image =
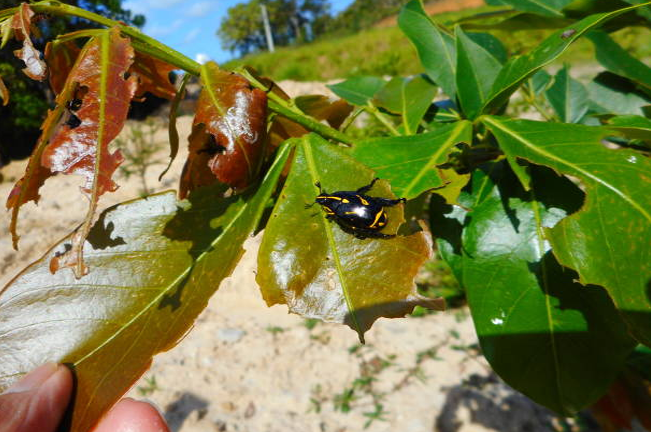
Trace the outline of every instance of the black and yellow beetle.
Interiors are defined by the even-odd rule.
[[[339,191],[331,193],[322,190],[319,181],[315,184],[319,189],[319,193],[314,202],[319,204],[327,215],[327,219],[336,221],[342,229],[360,239],[371,238],[391,238],[396,236],[379,232],[387,225],[388,219],[383,207],[390,207],[407,201],[404,197],[395,200],[365,195],[379,179],[375,178],[371,183],[354,191]]]

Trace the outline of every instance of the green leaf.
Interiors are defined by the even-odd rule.
[[[539,95],[543,93],[549,86],[552,81],[552,76],[544,70],[542,69],[537,72],[531,77],[531,86],[533,91],[535,95]]]
[[[500,0],[499,5],[508,5],[519,11],[535,13],[547,17],[563,17],[562,9],[575,0]]]
[[[344,231],[335,222],[326,220],[326,215],[316,204],[310,208],[305,207],[314,203],[319,190],[314,184],[319,181],[325,191],[355,190],[370,183],[374,176],[373,172],[318,136],[311,134],[296,140],[296,154],[288,177],[267,225],[258,256],[257,282],[268,305],[287,304],[290,311],[311,318],[318,318],[328,322],[344,323],[356,331],[362,341],[364,334],[378,317],[401,317],[410,312],[416,304],[440,308],[439,301],[418,296],[413,278],[430,254],[430,247],[423,232],[387,239],[370,238],[361,240]],[[388,223],[384,233],[395,233],[404,220],[402,205],[387,207]],[[394,198],[386,181],[378,181],[368,195]]]
[[[465,35],[475,43],[481,47],[502,64],[506,62],[508,58],[508,53],[506,48],[502,42],[496,37],[489,33],[466,32]]]
[[[455,28],[456,41],[457,61],[456,85],[458,98],[462,109],[467,118],[473,119],[480,114],[481,109],[502,66],[499,61],[481,46],[477,44],[464,33],[460,26]]]
[[[569,73],[569,69],[566,64],[555,76],[553,85],[546,90],[545,94],[550,104],[562,122],[569,123],[577,123],[582,119],[589,109],[589,99],[588,92],[582,84],[571,77]]]
[[[411,78],[394,77],[376,94],[373,103],[377,106],[384,108],[389,111],[403,116],[403,123],[405,134],[412,135],[416,133],[419,125],[437,93],[437,88],[426,76],[418,75]]]
[[[628,11],[633,10],[640,6],[634,6],[613,12],[591,15],[576,23],[555,32],[528,54],[515,57],[509,60],[496,79],[483,110],[484,113],[494,113],[500,109],[523,82],[537,71],[557,58],[575,41],[586,32],[599,26],[611,19]]]
[[[521,158],[533,163],[549,166],[558,172],[578,179],[585,189],[587,197],[581,210],[564,219],[546,234],[560,263],[579,272],[581,283],[600,285],[606,288],[636,338],[645,345],[651,345],[651,302],[648,293],[651,276],[651,249],[648,241],[651,237],[651,196],[648,192],[651,182],[651,160],[640,153],[629,149],[609,150],[600,142],[608,133],[607,128],[506,119],[498,117],[487,117],[482,119],[496,137],[502,150],[511,158]]]
[[[636,139],[646,141],[647,145],[651,145],[651,120],[644,117],[631,115],[627,116],[619,116],[608,119],[607,124],[607,128],[620,132],[625,136],[632,139]]]
[[[584,287],[574,281],[576,273],[561,267],[551,253],[543,229],[551,226],[581,205],[582,192],[566,178],[557,176],[550,169],[539,167],[532,168],[532,189],[525,193],[504,162],[490,165],[486,172],[476,171],[473,176],[473,184],[479,192],[463,231],[463,282],[482,350],[494,370],[510,385],[539,403],[563,415],[571,415],[595,402],[605,393],[624,365],[627,356],[635,346],[606,292],[599,286]]]
[[[597,59],[602,66],[608,70],[618,75],[626,77],[646,89],[651,95],[651,69],[645,64],[632,56],[625,50],[606,33],[599,31],[592,31],[587,36],[594,45]]]
[[[49,259],[70,247],[71,236],[67,237],[8,284],[0,295],[0,388],[5,389],[27,372],[44,362],[53,361],[70,365],[76,375],[76,388],[71,419],[73,432],[87,432],[129,388],[149,366],[153,355],[172,348],[189,329],[223,279],[229,276],[244,251],[241,245],[255,227],[283,169],[291,148],[284,146],[257,192],[216,200],[215,188],[202,188],[192,194],[189,201],[177,201],[172,191],[121,204],[105,211],[91,230],[85,245],[85,258],[92,268],[91,273],[76,280],[70,271],[60,271],[53,275],[49,269]]]
[[[400,28],[410,40],[416,49],[421,63],[428,76],[443,89],[444,93],[453,99],[456,93],[455,78],[456,68],[456,54],[454,38],[435,24],[424,10],[421,0],[411,0],[402,8],[398,18],[398,24]]]
[[[461,188],[467,181],[468,176],[456,174],[453,170],[444,170],[438,167],[446,162],[455,145],[461,142],[470,143],[472,139],[472,123],[464,120],[442,126],[434,131],[409,137],[374,138],[358,142],[349,151],[353,157],[375,171],[378,177],[385,179],[392,185],[392,189],[398,196],[413,199],[429,189],[444,188],[451,183],[462,183]],[[434,191],[443,193],[442,189]]]
[[[377,77],[366,76],[362,77],[355,77],[339,83],[326,86],[334,93],[341,98],[352,104],[361,106],[366,105],[385,84],[384,79]]]
[[[629,80],[609,72],[603,72],[587,85],[587,89],[590,96],[590,110],[597,114],[644,115],[644,107],[651,104],[651,99],[646,95],[637,89],[635,85]]]
[[[471,20],[462,20],[458,23],[466,30],[499,30],[509,32],[539,30],[557,29],[562,28],[572,24],[573,20],[560,17],[545,17],[535,14],[512,11],[509,13],[505,13],[495,17],[489,17],[481,21]]]

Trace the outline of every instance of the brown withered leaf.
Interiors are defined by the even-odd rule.
[[[295,104],[305,113],[313,117],[318,120],[325,120],[333,128],[338,129],[344,121],[355,108],[342,99],[331,101],[327,96],[321,95],[307,95],[301,96],[294,99]]]
[[[138,83],[138,88],[136,92],[136,97],[142,97],[147,91],[164,99],[172,100],[177,93],[176,88],[170,80],[169,73],[178,68],[170,64],[154,58],[141,52],[136,51],[134,62],[129,70],[129,72],[137,77]]]
[[[59,94],[63,89],[67,78],[74,65],[77,58],[81,50],[77,45],[76,41],[72,40],[61,42],[56,40],[47,43],[44,53],[49,72],[49,80],[51,88],[55,94]]]
[[[216,144],[210,134],[205,133],[205,125],[199,124],[194,127],[188,139],[189,143],[189,156],[184,165],[180,181],[179,194],[180,198],[186,198],[191,191],[200,187],[211,185],[218,181],[209,166],[209,162],[214,156],[217,149]]]
[[[137,85],[135,78],[123,78],[133,61],[134,54],[129,39],[121,37],[118,28],[113,28],[89,40],[82,51],[65,84],[66,89],[73,89],[65,124],[59,127],[43,152],[41,164],[55,173],[76,174],[86,178],[82,190],[90,200],[89,209],[84,222],[75,235],[71,250],[52,259],[51,268],[53,272],[62,267],[72,267],[78,279],[88,271],[83,262],[82,247],[93,220],[98,199],[103,193],[116,190],[117,186],[111,177],[123,159],[119,151],[109,152],[108,145],[122,129]]]
[[[32,79],[40,81],[44,79],[46,71],[46,64],[41,59],[41,54],[34,46],[30,38],[32,30],[32,20],[34,13],[27,3],[22,3],[13,17],[11,26],[14,32],[16,39],[23,42],[23,47],[13,53],[24,62],[26,66],[23,71],[26,75]]]
[[[10,97],[8,90],[1,76],[0,77],[0,97],[1,97],[3,101],[3,105],[5,106],[8,104]]]
[[[245,188],[256,180],[263,159],[266,130],[266,93],[258,89],[252,89],[248,81],[240,75],[219,69],[216,63],[209,62],[201,66],[201,78],[203,86],[197,105],[193,126],[193,135],[200,134],[199,125],[205,126],[205,133],[211,137],[198,138],[188,157],[185,169],[185,186],[196,186],[199,182],[188,179],[204,178],[203,169],[197,173],[193,172],[200,162],[209,156],[207,163],[215,178],[239,191]],[[200,142],[207,145],[201,149],[195,146]]]

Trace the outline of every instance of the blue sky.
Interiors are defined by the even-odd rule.
[[[228,8],[244,1],[240,0],[127,0],[123,2],[123,8],[145,15],[147,20],[143,32],[149,35],[193,59],[198,60],[211,59],[219,63],[225,62],[233,56],[221,48],[221,43],[216,34],[218,27]],[[332,11],[336,13],[351,4],[353,0],[330,0]]]

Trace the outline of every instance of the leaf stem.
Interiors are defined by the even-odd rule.
[[[369,101],[364,108],[368,112],[372,115],[385,126],[393,136],[402,136],[395,127],[384,114],[381,113],[378,108]]]

